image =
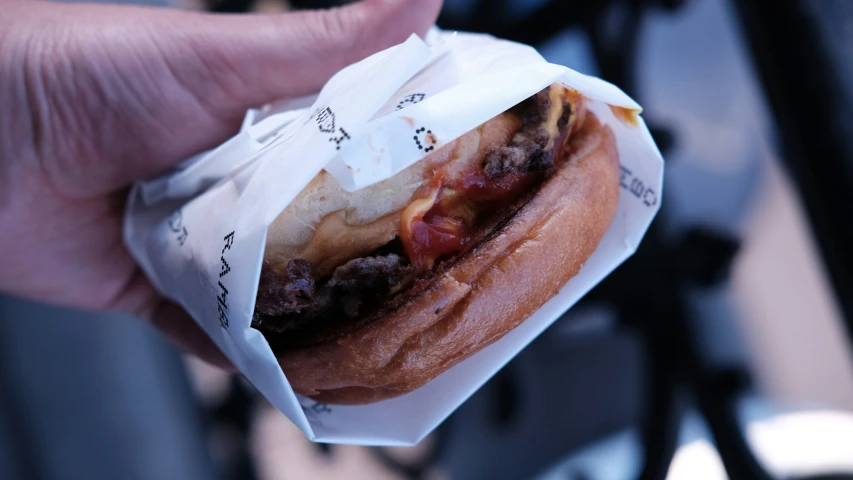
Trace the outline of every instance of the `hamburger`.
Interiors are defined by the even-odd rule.
[[[557,82],[456,139],[437,148],[438,140],[423,128],[416,129],[416,146],[429,152],[424,158],[388,179],[355,192],[347,192],[326,172],[319,173],[271,224],[268,231],[252,325],[265,336],[295,392],[326,403],[363,404],[395,397],[417,389],[454,365],[504,336],[534,313],[572,278],[595,250],[615,215],[619,193],[619,162],[613,132],[587,110],[585,97]]]

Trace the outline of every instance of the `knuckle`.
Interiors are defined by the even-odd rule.
[[[312,39],[316,42],[316,46],[323,52],[334,52],[341,49],[350,50],[359,46],[361,42],[362,32],[358,10],[351,8],[336,8],[331,10],[312,12],[313,22],[308,23]]]

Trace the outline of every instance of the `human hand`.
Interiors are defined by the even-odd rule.
[[[175,343],[209,362],[230,369],[230,363],[184,311],[158,295],[123,245],[121,225],[127,189],[134,181],[154,176],[194,153],[212,147],[234,134],[246,109],[274,100],[314,92],[338,69],[404,40],[412,33],[423,34],[436,19],[442,0],[369,0],[334,10],[268,15],[218,15],[128,6],[58,4],[32,0],[0,0],[0,116],[0,291],[64,306],[129,313],[152,323]]]

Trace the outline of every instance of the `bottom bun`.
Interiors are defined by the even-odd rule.
[[[595,250],[612,222],[619,200],[619,163],[613,132],[588,114],[583,127],[573,135],[569,145],[570,157],[515,213],[485,239],[434,277],[429,286],[366,326],[335,341],[277,355],[280,365],[295,391],[319,401],[336,404],[366,404],[398,396],[419,388],[454,365],[501,338],[529,317],[558,292],[578,271]]]

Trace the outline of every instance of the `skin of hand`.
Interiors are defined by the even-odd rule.
[[[158,296],[123,244],[121,222],[128,188],[134,181],[154,176],[191,155],[219,144],[235,133],[246,110],[278,99],[316,92],[335,71],[406,39],[412,33],[423,35],[436,19],[442,0],[368,0],[337,9],[279,14],[222,15],[142,7],[50,3],[36,0],[0,0],[0,103],[0,291],[61,306],[128,313],[151,323],[179,346],[211,363],[233,371],[227,359],[182,309]]]

